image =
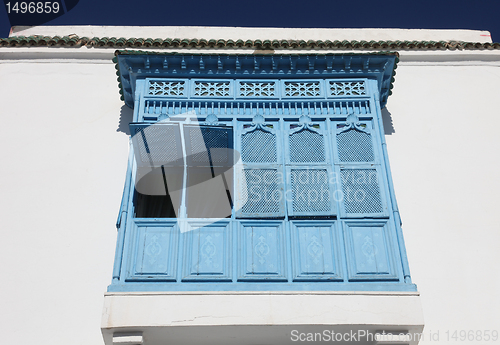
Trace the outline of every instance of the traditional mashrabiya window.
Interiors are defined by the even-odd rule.
[[[411,283],[399,216],[392,184],[384,138],[381,111],[388,97],[397,58],[394,54],[322,55],[210,55],[152,54],[125,51],[117,53],[116,60],[123,100],[135,111],[131,125],[131,151],[121,210],[117,225],[119,230],[113,279],[108,291],[233,290],[243,291],[316,290],[358,290],[415,291],[417,287]]]

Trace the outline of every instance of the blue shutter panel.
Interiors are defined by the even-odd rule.
[[[337,237],[336,236],[336,223],[317,221],[300,221],[292,223],[292,239],[294,275],[294,281],[321,281],[325,280],[332,281],[342,281],[340,255]]]
[[[184,131],[186,147],[187,161],[187,166],[224,166],[231,167],[233,164],[233,132],[232,127],[198,126],[188,125],[184,125]]]
[[[229,223],[216,223],[207,225],[194,223],[188,225],[191,227],[196,226],[200,226],[183,234],[184,238],[184,274],[183,281],[196,281],[200,280],[209,281],[231,281],[231,233]]]
[[[304,125],[292,131],[288,138],[289,144],[289,156],[288,158],[291,163],[326,163],[325,142],[324,135],[319,133],[311,127]]]
[[[178,228],[175,222],[155,222],[138,222],[134,223],[133,231],[134,237],[134,252],[129,275],[128,280],[150,280],[175,281],[176,277],[176,258],[178,243]]]
[[[349,280],[398,280],[397,275],[393,261],[393,245],[391,242],[391,236],[389,236],[389,223],[384,221],[363,222],[359,221],[346,221],[344,228],[344,235],[346,239],[347,249]]]
[[[344,122],[333,122],[333,142],[335,146],[335,159],[336,173],[338,174],[339,194],[341,209],[341,216],[345,218],[379,218],[388,216],[384,185],[381,172],[382,170],[374,144],[376,132],[372,128],[372,121],[360,121],[357,115],[351,113]]]
[[[239,252],[240,271],[238,280],[243,281],[286,281],[285,260],[285,247],[284,230],[282,222],[242,222],[239,231],[239,240],[241,249]]]
[[[185,142],[188,168],[187,174],[188,178],[188,184],[186,205],[188,218],[225,218],[231,216],[233,195],[233,176],[232,172],[233,164],[233,127],[212,126],[184,125],[184,138]]]
[[[179,124],[167,124],[161,123],[149,125],[142,123],[131,123],[130,126],[132,137],[132,141],[137,164],[138,166],[159,167],[163,165],[172,166],[183,166],[183,158],[182,147]]]
[[[249,127],[243,130],[241,136],[241,158],[244,163],[277,163],[278,156],[277,153],[277,136],[276,131],[262,124],[257,124],[255,125],[249,125]]]
[[[263,218],[284,217],[284,190],[281,169],[273,168],[258,168],[244,167],[242,172],[239,175],[238,188],[240,188],[238,195],[240,199],[241,208],[237,212],[237,217],[244,218]]]
[[[308,116],[302,116],[299,123],[290,123],[284,133],[287,151],[287,178],[288,182],[287,205],[289,216],[296,217],[332,216],[336,215],[336,203],[333,197],[333,186],[331,182],[333,176],[330,162],[327,137],[327,132],[324,128],[324,122],[313,123]]]
[[[374,154],[371,135],[367,132],[351,128],[347,130],[342,130],[336,134],[339,158],[341,162],[370,162],[374,161]]]
[[[280,150],[277,123],[265,123],[263,117],[257,116],[251,124],[240,123],[238,132],[239,148],[241,155],[242,165],[241,169],[237,174],[237,184],[236,217],[241,218],[281,218],[285,216],[284,179],[283,166],[280,162]]]
[[[332,187],[330,183],[330,179],[332,175],[330,167],[315,167],[314,168],[296,167],[291,167],[287,169],[287,173],[291,192],[287,194],[288,210],[290,216],[331,216],[335,214],[335,203],[332,192]]]
[[[132,137],[132,143],[137,165],[137,169],[135,177],[135,187],[137,192],[146,196],[167,196],[169,200],[162,199],[164,203],[168,203],[168,216],[171,217],[173,212],[177,215],[181,202],[181,198],[184,175],[183,174],[183,154],[180,129],[180,125],[176,123],[158,123],[154,124],[138,123],[131,123],[130,126]],[[142,196],[134,201],[142,200],[141,205],[136,211],[141,210],[140,214],[144,217],[154,215],[159,218],[162,213],[154,210],[160,206],[158,203],[160,199],[150,198],[144,199]],[[146,202],[146,199],[152,203]]]
[[[367,215],[382,215],[386,214],[380,185],[378,169],[354,168],[340,168],[340,176],[342,187],[344,211],[347,216],[356,216],[363,217]]]

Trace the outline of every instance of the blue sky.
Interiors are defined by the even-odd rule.
[[[494,43],[500,41],[500,0],[427,0],[399,1],[387,0],[383,1],[365,0],[350,1],[326,0],[292,0],[288,1],[258,0],[174,0],[79,0],[75,8],[44,25],[163,25],[174,26],[178,25],[272,27],[374,28],[472,29],[487,30],[491,32]],[[6,7],[0,7],[0,37],[7,37],[10,29]],[[12,5],[15,1],[5,0]]]

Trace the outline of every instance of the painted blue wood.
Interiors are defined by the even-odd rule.
[[[221,99],[230,98],[234,98],[234,81],[226,79],[195,79],[191,81],[190,89],[191,87],[191,94],[190,94],[192,98],[223,98]]]
[[[417,291],[415,284],[404,284],[399,282],[383,281],[378,281],[322,282],[309,282],[305,281],[285,282],[242,281],[236,283],[224,282],[207,282],[164,283],[158,282],[147,282],[119,283],[108,286],[108,292],[153,291],[159,292],[170,291],[193,291],[197,293],[201,293],[211,291],[221,292],[222,291],[239,291],[243,292],[254,291],[302,291],[306,292],[313,291],[327,291],[325,292],[338,291],[342,292],[351,291],[358,291],[362,292],[371,291],[387,292],[396,291],[404,291],[413,292]]]
[[[370,114],[371,111],[369,99],[366,97],[344,101],[345,100],[308,100],[305,102],[299,99],[281,100],[280,101],[261,99],[243,99],[239,100],[223,99],[201,99],[203,100],[172,99],[144,97],[138,100],[136,117],[137,121],[154,122],[189,114],[196,114],[199,118],[203,118],[213,114],[221,118],[229,116],[232,118],[251,117],[258,115],[267,116],[271,115],[279,117],[299,117],[303,115],[322,118],[326,115],[340,120],[353,111],[361,115]]]
[[[188,225],[188,231],[181,235],[184,236],[183,281],[231,281],[231,252],[232,248],[231,237],[230,224],[226,222],[219,222],[212,224],[206,224],[198,222],[190,222]]]
[[[239,256],[239,272],[238,281],[287,281],[286,266],[286,259],[284,242],[284,231],[282,222],[240,222],[239,243],[240,247]]]
[[[324,81],[316,79],[314,80],[303,80],[282,80],[281,83],[282,98],[288,99],[291,98],[324,98],[325,93],[324,86]]]
[[[279,134],[279,124],[275,122],[265,122],[264,117],[256,115],[251,122],[238,122],[237,141],[237,150],[240,154],[243,165],[237,172],[237,181],[236,218],[281,218],[285,216],[285,203],[284,174],[282,162],[282,147]]]
[[[348,80],[327,80],[325,86],[327,90],[327,95],[331,97],[357,97],[367,95],[368,93],[366,82],[363,80],[350,81]]]
[[[344,234],[346,241],[348,264],[349,280],[398,280],[399,278],[394,266],[394,248],[390,236],[387,222],[361,222],[349,221],[344,223]]]
[[[136,81],[150,77],[155,74],[171,78],[208,78],[215,79],[222,78],[226,79],[251,77],[256,79],[299,78],[312,80],[317,76],[327,79],[333,78],[360,79],[368,78],[376,81],[377,91],[380,95],[381,108],[385,105],[389,92],[396,55],[372,54],[358,55],[354,58],[348,55],[338,54],[316,55],[246,55],[192,54],[188,55],[178,54],[165,55],[161,54],[128,55],[120,54],[117,59],[121,85],[125,102],[132,108],[136,91]]]
[[[158,97],[181,98],[185,98],[189,96],[189,84],[186,80],[180,79],[147,79],[147,80],[144,86],[145,88],[143,94],[149,97]]]
[[[338,236],[335,222],[313,221],[294,221],[291,223],[292,229],[292,249],[293,253],[294,281],[343,281],[341,270],[342,266]]]
[[[375,122],[361,114],[349,114],[344,121],[331,121],[331,138],[335,167],[335,174],[337,178],[337,186],[336,195],[340,205],[340,214],[342,218],[389,218],[389,213],[386,183],[383,177],[383,168],[380,163],[381,148],[375,144],[379,143],[376,139],[377,133],[373,127]]]
[[[136,84],[133,134],[138,133],[133,143],[138,170],[131,173],[132,181],[142,177],[141,168],[163,163],[165,169],[173,165],[184,178],[177,179],[189,190],[185,192],[177,185],[176,220],[134,218],[134,205],[130,202],[122,215],[119,240],[123,249],[123,260],[116,260],[111,291],[252,291],[308,290],[329,291],[416,291],[410,279],[385,147],[380,115],[381,91],[387,85],[383,67],[372,81],[358,71],[355,78],[345,78],[353,67],[349,58],[340,75],[332,60],[325,59],[326,69],[319,74],[316,59],[290,58],[290,65],[280,72],[281,62],[269,62],[267,57],[247,57],[230,67],[224,57],[165,57],[161,78],[151,78],[134,67],[128,72],[137,79],[124,81],[125,99]],[[209,151],[198,156],[195,144],[202,143],[211,148],[235,148],[241,159],[232,178],[211,187],[190,170],[204,164],[213,176],[215,165],[225,166],[229,157],[216,162]],[[319,201],[300,203],[300,188],[309,192],[328,195],[329,203]],[[227,212],[211,220],[212,214],[204,211],[223,201],[227,203]],[[225,189],[228,182],[235,187],[233,210]],[[304,173],[317,181],[298,184],[299,176]],[[205,189],[207,198],[197,197],[195,186]],[[202,140],[193,137],[191,129],[198,127]],[[184,168],[184,159],[174,159],[177,165],[171,163],[173,157],[181,158],[186,153],[188,169]],[[134,182],[126,194],[132,201]],[[338,197],[349,193],[346,188],[350,189],[350,201]],[[320,182],[323,175],[330,177],[328,183]],[[368,199],[357,201],[361,194],[368,194]],[[155,262],[150,255],[163,256]],[[156,64],[155,56],[149,63]]]
[[[189,99],[205,98],[210,99],[253,99],[273,99],[314,98],[354,98],[364,97],[368,95],[365,79],[325,80],[317,79],[210,79],[184,78],[180,79],[154,78],[146,78],[146,82],[142,91],[144,97],[155,99],[168,97],[174,99],[184,98]]]
[[[280,83],[274,80],[251,80],[245,79],[243,80],[236,80],[236,98],[249,99],[279,99],[280,93]]]
[[[178,247],[178,236],[179,230],[175,222],[153,221],[137,221],[132,224],[134,230],[132,234],[134,236],[133,247],[130,252],[132,259],[130,263],[129,274],[126,281],[142,281],[146,280],[157,281],[176,281],[176,258]]]
[[[122,267],[125,236],[126,227],[129,220],[128,213],[129,209],[132,178],[132,174],[133,156],[131,152],[128,158],[126,175],[125,180],[125,184],[122,196],[122,199],[116,225],[118,232],[117,240],[116,245],[114,262],[113,271],[113,282],[118,282],[120,278],[120,272]]]

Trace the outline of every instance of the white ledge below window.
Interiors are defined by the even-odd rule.
[[[246,345],[271,344],[275,345],[311,342],[311,337],[316,337],[315,342],[332,342],[334,337],[344,337],[340,343],[366,344],[377,343],[376,335],[385,332],[412,334],[417,336],[407,338],[405,344],[416,345],[424,325],[419,294],[415,292],[216,292],[209,293],[191,292],[160,292],[152,293],[138,292],[134,293],[106,293],[102,324],[102,331],[106,345],[113,345],[113,335],[129,332],[142,334],[143,345],[178,344],[232,344]]]

